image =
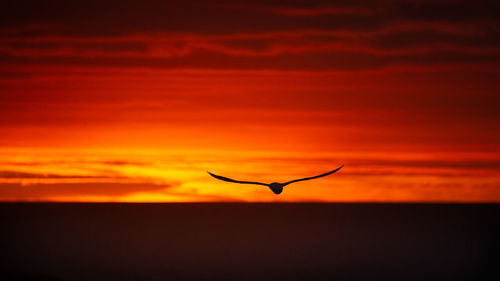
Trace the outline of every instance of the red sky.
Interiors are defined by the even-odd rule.
[[[0,21],[0,201],[255,201],[500,202],[500,132],[499,128],[500,50],[499,3],[494,2],[444,1],[381,1],[365,3],[356,1],[222,1],[140,1],[47,1],[35,4],[25,1],[6,4],[6,13]],[[206,174],[206,170],[243,180],[282,181],[326,172],[344,164],[345,168],[329,177],[288,186],[280,197],[259,186],[234,185],[215,180]]]

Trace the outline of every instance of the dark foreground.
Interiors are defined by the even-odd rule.
[[[0,279],[53,280],[373,280],[500,280],[497,249],[500,231],[495,228],[499,222],[500,205],[418,204],[50,204],[40,203],[28,204],[0,204],[0,274]]]

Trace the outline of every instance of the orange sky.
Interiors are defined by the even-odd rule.
[[[29,8],[19,1],[9,4],[10,15],[0,20],[0,201],[136,201],[172,202],[201,201],[500,202],[500,136],[498,111],[500,82],[500,26],[495,8],[469,1],[383,1],[376,5],[357,2],[300,1],[289,4],[253,1],[165,3],[161,1],[147,1],[138,6],[126,1],[117,7],[114,2],[53,3]],[[224,183],[207,176],[205,170],[239,179],[272,182],[319,174],[343,165],[344,169],[328,177],[288,186],[279,197],[262,187]]]

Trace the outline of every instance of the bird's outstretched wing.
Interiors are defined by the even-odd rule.
[[[341,169],[344,165],[343,165],[338,168],[332,171],[319,175],[311,177],[301,178],[302,179],[297,179],[284,183],[283,182],[283,186],[285,186],[292,183],[300,181],[315,179],[317,178],[326,176],[331,174]]]
[[[221,176],[217,175],[214,174],[207,171],[207,173],[211,175],[213,177],[220,180],[230,182],[244,184],[254,184],[268,186],[267,184],[258,182],[242,181],[240,181],[236,180]]]

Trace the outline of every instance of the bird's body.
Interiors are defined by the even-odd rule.
[[[208,172],[211,176],[220,180],[230,182],[244,184],[250,184],[261,185],[269,187],[272,191],[273,193],[278,194],[282,193],[284,187],[289,184],[292,183],[300,181],[309,180],[317,178],[326,176],[335,172],[339,170],[343,167],[343,165],[338,168],[332,171],[316,176],[298,179],[290,181],[283,183],[273,182],[269,184],[262,183],[260,182],[242,181],[236,180],[221,176],[216,175],[212,173]]]
[[[276,194],[280,194],[283,190],[284,184],[279,183],[275,182],[272,183],[268,185],[271,190]]]

